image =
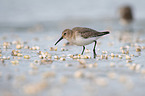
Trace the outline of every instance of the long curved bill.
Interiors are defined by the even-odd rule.
[[[55,44],[55,45],[63,39],[63,37],[61,37]]]

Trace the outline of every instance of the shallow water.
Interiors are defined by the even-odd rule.
[[[145,59],[145,49],[141,49],[141,52],[136,52],[136,46],[144,46],[145,42],[144,35],[145,37],[144,25],[141,21],[137,21],[134,25],[134,32],[129,32],[123,31],[123,29],[116,20],[99,20],[101,21],[93,20],[73,20],[71,21],[65,21],[49,23],[48,22],[40,24],[40,23],[35,25],[15,27],[1,27],[0,40],[0,50],[2,50],[2,54],[1,59],[10,56],[10,60],[4,60],[4,63],[0,62],[0,95],[20,96],[32,95],[37,96],[44,96],[48,95],[55,96],[94,96],[98,95],[105,96],[110,96],[114,95],[121,96],[138,96],[145,96],[144,90],[145,86],[145,69],[144,65]],[[103,37],[98,40],[98,44],[96,49],[98,56],[103,54],[102,51],[107,51],[108,59],[102,59],[101,57],[93,58],[92,48],[93,44],[88,45],[85,47],[91,51],[83,55],[91,56],[91,59],[73,59],[68,56],[69,53],[73,55],[81,53],[83,47],[77,46],[62,46],[67,40],[63,40],[56,46],[53,45],[58,39],[61,35],[61,31],[67,28],[71,28],[75,26],[84,26],[99,30],[105,29],[106,30],[110,30],[111,34]],[[39,46],[40,48],[39,50],[21,49],[16,49],[16,44],[11,44],[7,49],[3,48],[3,42],[13,42],[18,40],[23,43],[22,45],[31,47],[35,46]],[[40,51],[50,53],[52,56],[51,60],[53,61],[52,64],[41,64],[39,56],[37,53]],[[23,55],[22,57],[14,56],[11,55],[12,50],[19,50]],[[129,54],[123,54],[119,48],[123,46],[129,48]],[[65,61],[58,59],[54,59],[54,56],[63,57],[62,54],[64,54]],[[115,56],[118,55],[122,56],[122,60],[117,57],[109,56],[112,52]],[[57,47],[57,51],[50,51],[50,47]],[[10,62],[15,60],[19,60],[19,64],[13,64]],[[131,57],[131,61],[126,60],[126,55],[128,55]],[[30,59],[24,59],[24,55],[29,55],[30,55]],[[67,51],[62,51],[61,48],[63,48]],[[34,62],[38,59],[38,63]],[[130,56],[132,54],[135,56]],[[84,62],[83,64],[79,63]],[[80,62],[78,60],[82,60]]]

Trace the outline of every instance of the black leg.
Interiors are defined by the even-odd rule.
[[[96,54],[97,55],[95,51],[95,46],[96,48],[97,41],[93,41],[95,42],[93,51],[94,55],[94,58],[96,58]]]
[[[85,48],[85,46],[83,46],[83,49],[81,55],[83,55]]]

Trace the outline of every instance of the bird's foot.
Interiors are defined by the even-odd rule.
[[[97,54],[94,54],[94,58],[96,58]]]

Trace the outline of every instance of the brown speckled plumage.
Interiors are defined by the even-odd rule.
[[[95,46],[96,48],[97,41],[96,41],[99,37],[110,33],[107,31],[103,32],[99,32],[95,30],[89,28],[81,27],[76,27],[71,30],[72,29],[66,29],[62,32],[62,36],[61,37],[55,44],[55,45],[60,41],[63,39],[66,39],[72,44],[80,46],[83,46],[83,50],[81,54],[83,54],[85,49],[85,45],[86,45],[90,44],[94,42],[95,43],[94,46],[93,50],[94,54],[94,58],[96,57]]]
[[[87,38],[92,37],[102,36],[109,33],[108,31],[104,32],[99,32],[95,30],[89,28],[81,27],[76,27],[71,30],[73,31],[77,31],[83,38]]]

